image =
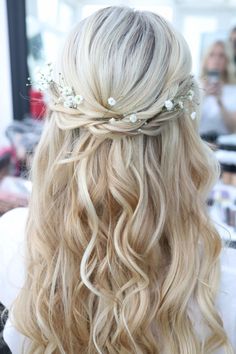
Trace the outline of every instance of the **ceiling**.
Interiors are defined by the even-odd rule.
[[[198,1],[190,0],[173,0],[173,4],[174,3],[177,5],[183,6],[200,7],[225,7],[223,8],[232,7],[236,7],[236,0],[196,0]]]
[[[128,5],[133,5],[131,4],[140,5],[159,5],[166,6],[171,5],[176,7],[191,8],[196,8],[200,9],[202,8],[206,8],[214,10],[219,9],[225,10],[229,9],[236,8],[236,0],[123,0],[117,1],[119,0],[57,0],[62,1],[74,6],[75,4],[80,6],[90,4],[88,5],[95,4],[110,5],[114,3],[124,3]]]

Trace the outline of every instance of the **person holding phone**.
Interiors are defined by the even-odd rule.
[[[202,116],[199,129],[201,135],[212,135],[217,136],[223,134],[227,134],[236,132],[236,85],[230,84],[230,76],[228,70],[228,64],[229,60],[226,51],[225,43],[222,41],[216,41],[211,45],[206,54],[203,61],[201,78],[203,89]]]
[[[235,85],[236,83],[236,26],[234,26],[231,30],[229,36],[228,43],[228,49],[230,61],[229,65],[230,67],[231,80]]]

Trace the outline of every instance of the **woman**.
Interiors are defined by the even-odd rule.
[[[18,274],[15,287],[12,278],[2,281],[2,301],[10,310],[10,318],[4,336],[15,354],[26,336],[25,353],[139,353],[190,354],[209,353],[219,349],[231,354],[236,312],[232,304],[236,288],[230,283],[229,289],[219,290],[221,239],[207,215],[205,200],[220,171],[209,149],[198,136],[198,90],[191,74],[191,56],[186,42],[164,19],[153,13],[136,11],[128,7],[111,6],[100,10],[79,23],[67,39],[58,71],[41,75],[40,84],[51,92],[50,113],[34,159],[32,172],[33,190],[29,210],[17,209],[3,216],[0,233],[5,243],[12,242],[18,249],[5,256],[5,267],[10,266],[9,274]],[[24,242],[28,248],[24,255]],[[224,259],[230,261],[228,253]],[[19,230],[16,236],[15,224]],[[25,231],[20,228],[27,224]],[[25,257],[26,265],[20,258]]]
[[[236,28],[235,26],[231,29],[227,43],[227,49],[229,57],[229,68],[230,76],[232,83],[236,84]]]
[[[200,126],[200,134],[205,135],[214,134],[218,135],[223,134],[236,133],[236,85],[232,85],[230,82],[231,77],[228,70],[228,66],[229,62],[224,42],[220,41],[215,41],[208,50],[203,61],[202,73],[201,77],[202,79],[203,93],[202,116]]]

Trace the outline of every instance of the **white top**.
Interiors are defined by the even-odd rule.
[[[228,134],[229,132],[225,124],[221,114],[220,108],[214,95],[206,95],[202,101],[202,105],[201,109],[202,109],[200,125],[199,130],[200,134],[205,134],[209,132],[214,132],[220,134]],[[226,109],[231,112],[236,112],[236,85],[225,84],[222,88],[222,101]]]
[[[0,219],[0,301],[9,309],[24,282],[25,271],[24,266],[24,248],[25,226],[28,210],[27,208],[16,208],[3,215]],[[226,331],[234,347],[236,354],[236,249],[224,248],[221,255],[221,266],[222,272],[220,290],[217,300],[217,305],[223,320]],[[21,354],[21,345],[25,337],[18,332],[13,326],[9,317],[4,328],[3,336],[5,341],[9,347],[13,354]],[[225,352],[220,350],[215,354],[222,354]],[[199,333],[205,331],[200,327]]]

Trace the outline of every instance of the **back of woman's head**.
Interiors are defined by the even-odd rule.
[[[176,353],[208,353],[227,342],[221,319],[214,306],[218,283],[218,258],[221,247],[220,238],[208,219],[206,212],[205,199],[218,173],[218,166],[214,161],[208,148],[201,140],[197,132],[198,118],[193,120],[198,109],[198,91],[191,75],[191,57],[185,41],[162,18],[151,12],[139,12],[127,7],[109,7],[98,11],[78,24],[67,39],[55,79],[63,83],[65,91],[84,96],[79,106],[68,105],[68,96],[60,97],[60,86],[51,85],[51,107],[43,135],[35,155],[32,174],[33,186],[27,229],[28,263],[26,283],[15,304],[14,315],[19,330],[31,339],[30,353]],[[195,317],[191,313],[191,303],[200,311],[206,327],[206,339],[201,338],[195,325]]]

